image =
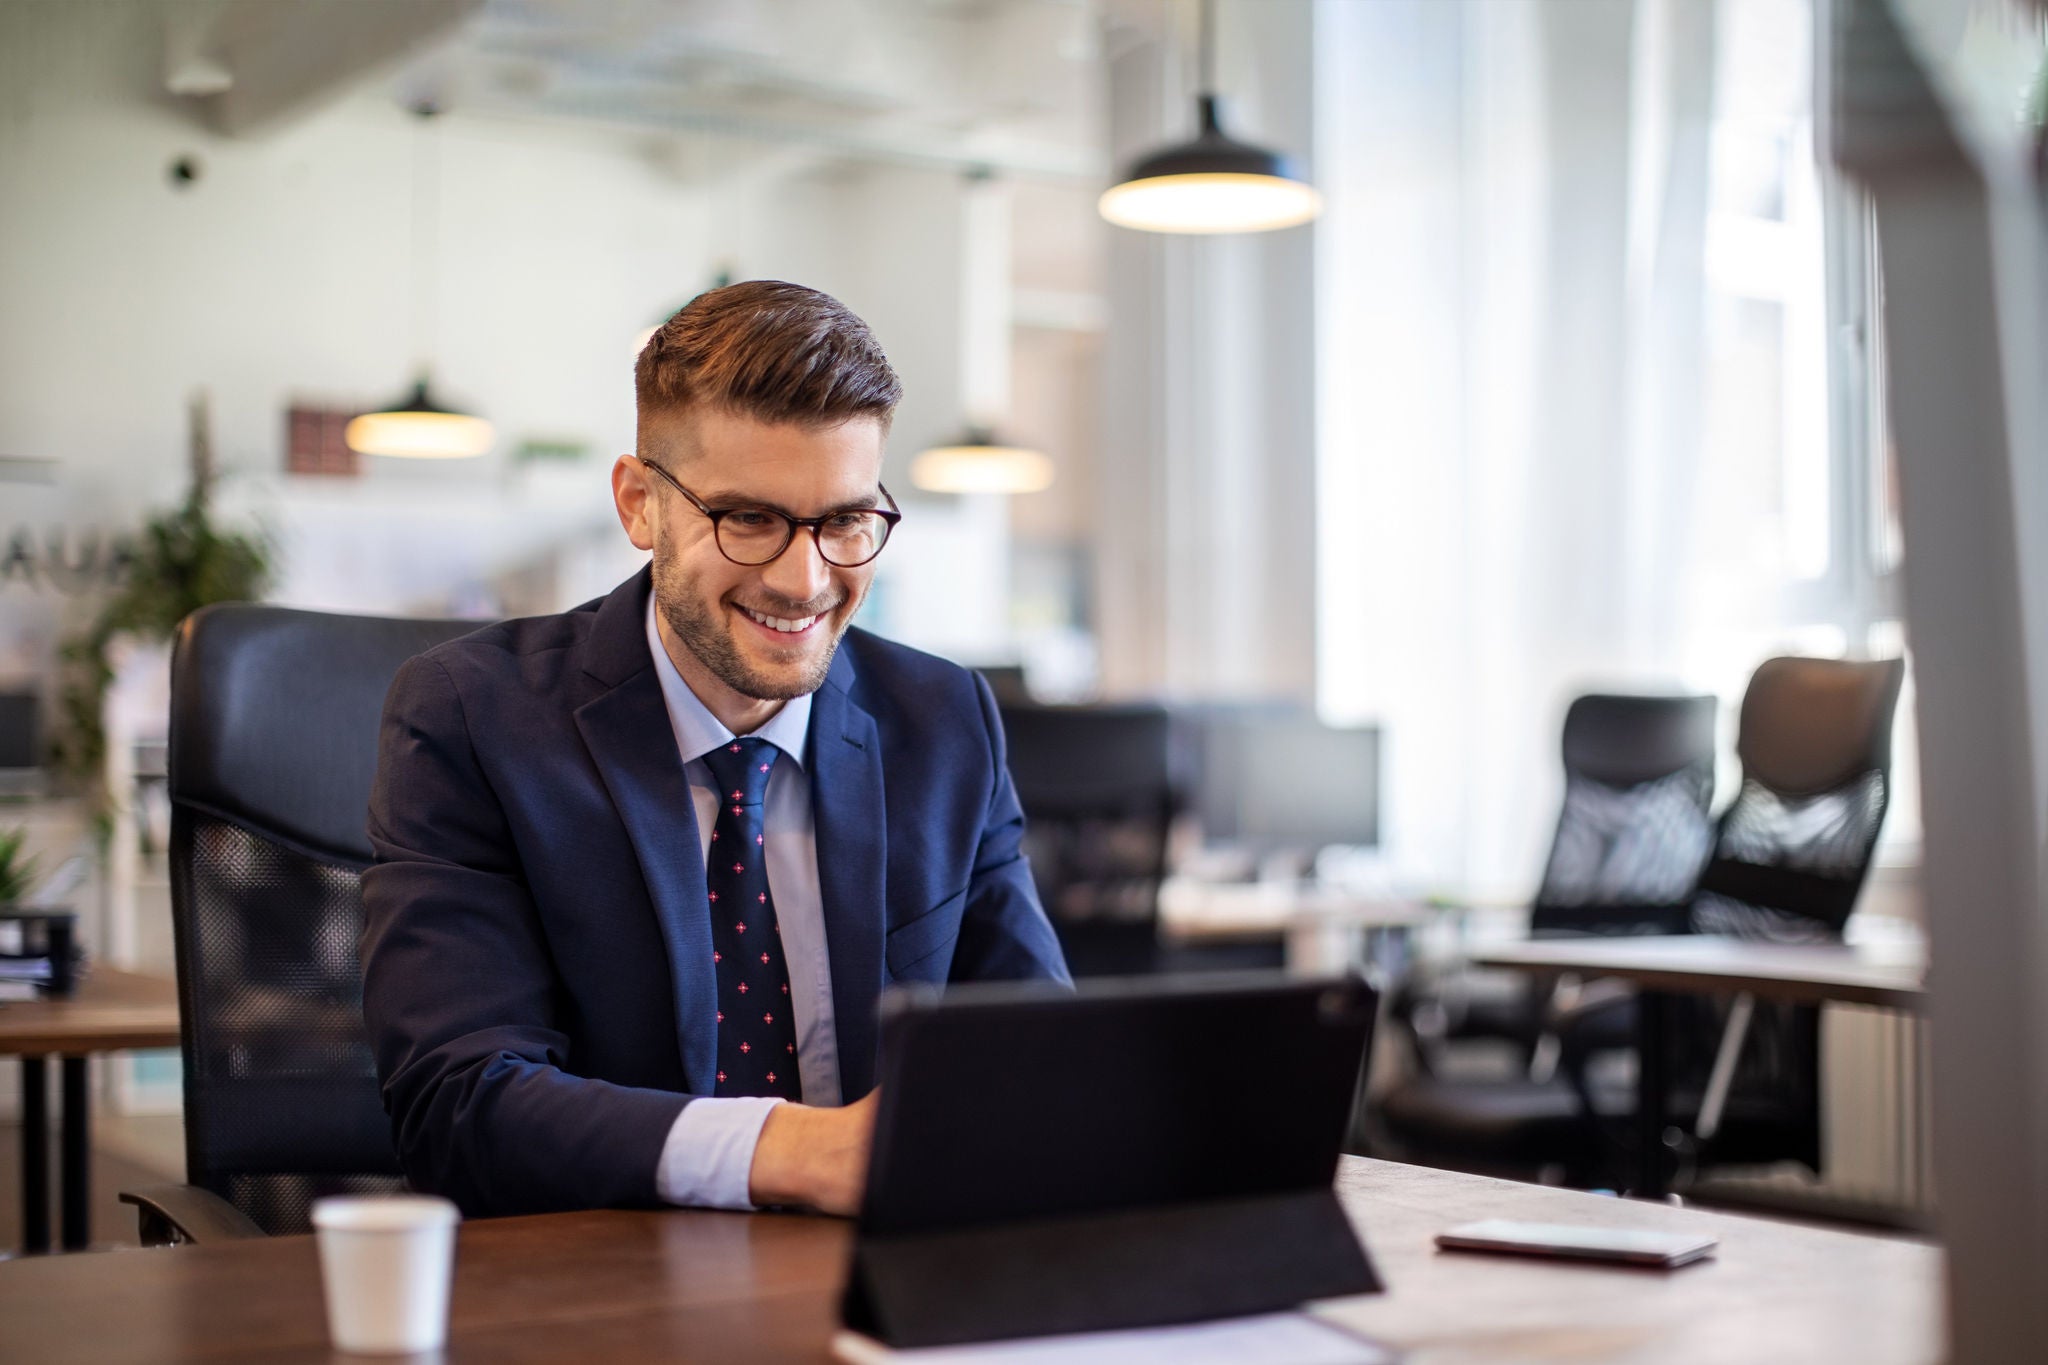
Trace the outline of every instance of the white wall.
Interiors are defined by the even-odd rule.
[[[504,436],[570,432],[616,448],[631,435],[630,342],[636,331],[705,283],[705,196],[664,178],[615,133],[470,121],[457,111],[426,127],[373,93],[255,141],[215,138],[148,95],[150,12],[134,6],[33,6],[0,14],[10,52],[54,56],[11,81],[0,141],[0,232],[11,245],[0,265],[0,366],[8,376],[0,439],[13,454],[54,455],[79,474],[120,472],[120,481],[97,492],[133,502],[176,494],[182,479],[182,403],[195,385],[213,390],[219,448],[227,465],[269,470],[281,463],[282,409],[291,397],[374,403],[403,390],[413,364],[411,250],[414,156],[422,135],[439,144],[436,371],[451,395],[492,416]],[[164,172],[179,155],[197,156],[205,173],[190,189],[173,189]],[[442,479],[447,472],[391,467],[376,476]],[[496,456],[460,471],[466,481],[495,471]]]
[[[217,453],[230,478],[222,504],[269,527],[284,559],[279,599],[335,609],[484,608],[483,581],[558,544],[576,595],[616,557],[604,470],[631,443],[633,339],[724,271],[795,279],[836,293],[873,325],[907,385],[889,466],[898,476],[911,451],[958,425],[956,177],[942,171],[831,169],[783,148],[750,155],[608,126],[449,114],[422,126],[378,82],[277,132],[246,140],[215,136],[159,92],[159,7],[130,0],[0,6],[0,454],[59,460],[55,487],[0,484],[0,533],[20,524],[123,527],[179,496],[186,476],[185,402],[197,387],[211,393]],[[374,459],[358,481],[282,477],[285,409],[296,399],[341,406],[378,404],[404,391],[414,370],[413,187],[423,136],[438,170],[437,223],[430,260],[433,373],[444,396],[496,423],[499,448],[481,459],[444,465]],[[64,606],[51,592],[0,586],[0,672],[46,661]],[[941,649],[959,632],[944,623],[1001,622],[1000,571],[942,576],[941,607],[906,630]],[[1005,534],[947,502],[915,507],[918,521],[951,532],[948,554],[1000,566]],[[587,441],[588,460],[567,468],[515,470],[507,453],[526,437]],[[182,155],[200,162],[199,182],[177,189],[166,171]]]

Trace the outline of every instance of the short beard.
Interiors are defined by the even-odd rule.
[[[835,627],[822,654],[792,681],[770,679],[750,668],[742,657],[717,606],[705,607],[671,556],[663,555],[658,548],[653,563],[656,604],[674,635],[716,679],[739,694],[759,700],[781,701],[811,694],[824,684],[845,626]]]

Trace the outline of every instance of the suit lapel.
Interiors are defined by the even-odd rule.
[[[645,643],[644,616],[649,576],[644,573],[615,592],[601,607],[590,638],[586,672],[610,687],[575,712],[576,722],[634,847],[668,956],[673,988],[674,1022],[686,1090],[710,1094],[716,1073],[715,982],[705,877],[693,805],[657,675]]]
[[[851,1103],[873,1087],[882,973],[886,847],[884,793],[880,747],[874,719],[848,695],[854,669],[843,642],[825,684],[814,695],[809,744],[816,845],[828,947],[843,1099]]]

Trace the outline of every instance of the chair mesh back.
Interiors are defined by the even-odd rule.
[[[1903,663],[1778,658],[1759,666],[1745,694],[1738,751],[1744,760],[1744,779],[1738,797],[1721,818],[1712,857],[1702,874],[1692,920],[1699,930],[1782,941],[1838,938],[1863,885],[1888,803],[1891,725],[1903,676]]]
[[[383,694],[405,657],[474,627],[469,623],[372,620],[239,606],[196,613],[181,635],[173,670],[171,872],[183,1029],[188,1180],[226,1198],[272,1234],[308,1230],[311,1200],[329,1193],[386,1191],[403,1188],[361,1015],[359,874],[368,861],[365,822]]]
[[[1646,918],[1657,918],[1655,907],[1682,906],[1710,846],[1711,770],[1690,769],[1622,790],[1588,778],[1568,778],[1563,809],[1538,898],[1538,916],[1546,927],[1567,927],[1573,923],[1618,917],[1592,913],[1607,910],[1625,916],[1631,907],[1650,910]]]
[[[186,944],[181,971],[187,1003],[185,1051],[189,1179],[232,1201],[273,1234],[307,1229],[311,1199],[344,1187],[353,1175],[375,1175],[393,1189],[400,1183],[362,1019],[358,939],[362,918],[357,868],[312,858],[228,823],[188,814],[178,821],[173,843],[174,893],[181,902]]]
[[[332,1195],[387,1195],[404,1193],[408,1187],[402,1176],[289,1174],[285,1175],[237,1175],[229,1177],[224,1189],[216,1190],[271,1235],[288,1235],[312,1231],[311,1211],[314,1201]]]
[[[1531,918],[1532,933],[1668,933],[1683,930],[1686,903],[1712,842],[1713,738],[1714,700],[1710,697],[1627,697],[1594,695],[1578,698],[1567,715],[1563,745],[1567,784],[1557,828]]]
[[[1781,658],[1760,665],[1745,692],[1738,749],[1745,775],[1738,795],[1719,821],[1712,857],[1702,872],[1690,919],[1698,932],[1783,943],[1838,941],[1864,883],[1888,803],[1891,726],[1904,670],[1901,661],[1866,662]],[[1735,1072],[1728,1117],[1715,1145],[1721,1159],[1745,1161],[1792,1158],[1821,1170],[1819,1012],[1815,1007],[1758,1001]],[[1715,1027],[1694,1030],[1690,1071],[1704,1076],[1718,1032],[1718,1008]]]
[[[1836,790],[1805,797],[1784,796],[1749,778],[1723,820],[1713,859],[1692,910],[1697,931],[1780,942],[1821,942],[1838,938],[1862,884],[1888,804],[1888,773],[1870,770]]]

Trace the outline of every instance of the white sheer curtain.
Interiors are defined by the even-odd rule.
[[[1318,230],[1319,696],[1332,719],[1375,719],[1387,728],[1384,798],[1386,851],[1397,874],[1441,890],[1480,897],[1525,895],[1534,883],[1557,803],[1557,727],[1570,695],[1599,686],[1679,686],[1685,674],[1700,546],[1732,528],[1702,523],[1706,253],[1718,11],[1712,0],[1624,0],[1326,3],[1317,9],[1318,175],[1330,207]],[[1759,621],[1776,621],[1775,601],[1756,603]]]

